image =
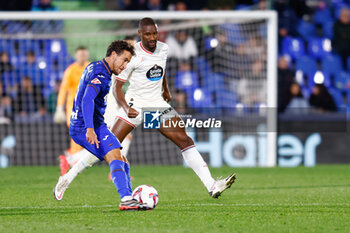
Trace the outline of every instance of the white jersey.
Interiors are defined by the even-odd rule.
[[[148,51],[143,47],[141,42],[139,42],[134,45],[136,54],[131,60],[128,64],[125,70],[121,72],[121,74],[116,77],[119,80],[124,82],[128,80],[131,83],[125,95],[136,100],[136,102],[142,102],[146,104],[163,100],[162,95],[163,90],[162,86],[163,82],[163,78],[165,74],[166,68],[166,63],[168,51],[168,47],[167,44],[157,41],[156,49],[153,53]]]
[[[105,114],[105,121],[108,126],[112,126],[118,114],[118,112],[123,111],[118,105],[113,93],[114,84],[117,79],[124,82],[128,80],[130,83],[125,97],[128,105],[131,98],[135,105],[132,107],[150,107],[154,106],[163,107],[167,107],[168,105],[164,100],[162,96],[163,88],[162,89],[163,78],[165,73],[168,50],[167,44],[158,41],[156,49],[154,53],[148,52],[142,45],[140,41],[134,45],[136,54],[132,58],[123,72],[117,76],[112,76],[112,84],[107,99],[107,106]]]

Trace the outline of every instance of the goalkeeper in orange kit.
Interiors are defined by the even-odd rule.
[[[89,63],[89,52],[85,46],[79,46],[76,50],[75,55],[76,61],[72,64],[65,70],[64,75],[61,86],[59,91],[56,110],[54,117],[54,121],[57,123],[63,123],[65,120],[69,129],[70,119],[72,110],[74,98],[79,84],[80,78],[85,68]],[[59,155],[61,175],[65,174],[69,169],[72,166],[85,154],[89,152],[76,143],[71,139],[70,143],[70,147],[65,153],[65,155]]]

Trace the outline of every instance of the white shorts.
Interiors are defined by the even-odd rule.
[[[162,99],[151,102],[148,102],[138,101],[134,98],[127,95],[125,97],[127,104],[140,113],[134,118],[129,118],[127,114],[124,110],[123,108],[119,108],[116,117],[124,121],[130,125],[135,128],[139,126],[139,125],[143,123],[143,111],[159,111],[161,114],[162,112],[161,116],[163,121],[171,118],[178,115],[174,108],[164,100]]]

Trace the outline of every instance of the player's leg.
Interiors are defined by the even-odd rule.
[[[127,173],[125,169],[127,162],[121,154],[119,149],[115,149],[108,152],[104,158],[108,164],[109,164],[113,182],[121,198],[121,201],[119,206],[120,210],[147,210],[148,208],[140,203],[132,197],[132,190],[131,186],[128,182],[128,177]]]
[[[207,165],[197,150],[192,139],[188,136],[184,128],[176,127],[169,128],[161,127],[159,130],[162,134],[177,145],[181,149],[183,157],[187,165],[192,168],[197,175],[198,175],[202,182],[209,191],[215,181],[212,177]],[[174,122],[177,121],[181,121],[180,117],[176,116],[170,119]]]
[[[113,125],[111,129],[112,133],[117,137],[123,148],[122,148],[121,152],[126,158],[131,141],[131,133],[132,131],[136,126],[129,122],[120,118],[117,118]],[[129,162],[125,163],[125,168],[124,168],[127,173],[129,181],[128,181],[130,186],[131,186],[130,169]],[[112,178],[111,173],[110,176],[111,180]]]
[[[173,124],[178,126],[176,127],[161,127],[159,130],[162,134],[173,142],[181,149],[183,158],[188,166],[193,169],[204,185],[207,189],[209,193],[212,197],[217,198],[223,191],[231,186],[235,179],[235,174],[231,175],[224,180],[219,180],[215,181],[211,175],[210,171],[206,163],[196,148],[193,141],[187,134],[184,128],[179,127],[179,124]],[[181,117],[176,116],[170,119],[175,122],[181,121]]]

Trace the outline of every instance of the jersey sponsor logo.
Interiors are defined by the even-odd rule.
[[[90,82],[93,84],[101,84],[101,81],[97,78],[94,79]]]
[[[157,81],[161,79],[163,75],[163,69],[162,67],[157,65],[156,63],[151,69],[147,71],[146,75],[149,80],[152,81]]]
[[[101,78],[106,78],[102,75],[96,75]]]

